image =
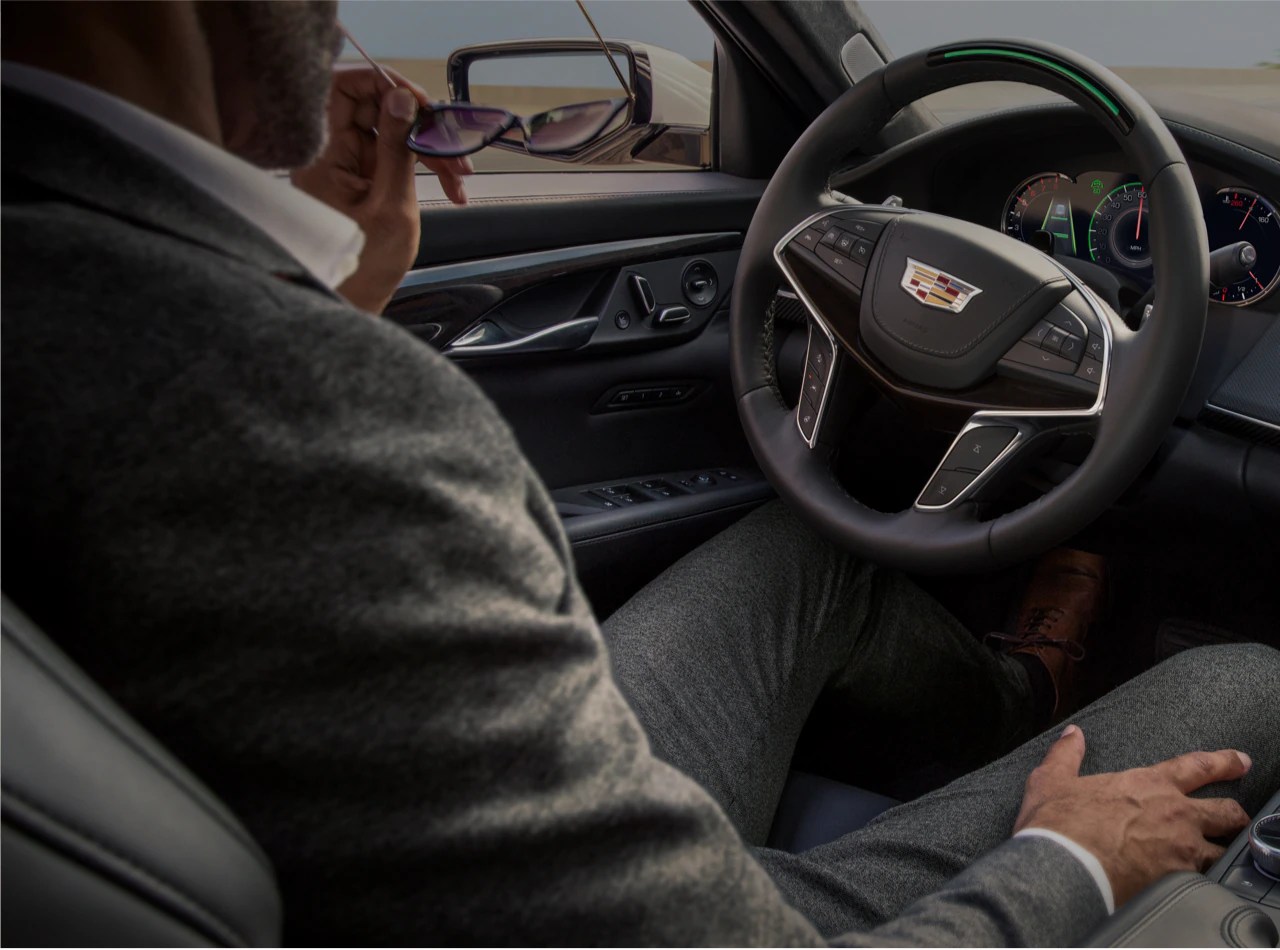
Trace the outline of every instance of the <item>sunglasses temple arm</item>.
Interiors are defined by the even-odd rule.
[[[600,44],[611,67],[623,89],[628,99],[634,102],[635,96],[622,74],[607,45],[587,10],[582,0],[576,0],[579,9],[588,23],[597,40]]]
[[[381,77],[392,88],[398,88],[399,84],[394,81],[381,65],[374,60],[340,21],[337,26],[346,39]]]

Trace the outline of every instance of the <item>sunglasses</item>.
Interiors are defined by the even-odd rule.
[[[540,154],[568,151],[586,144],[606,129],[630,103],[629,98],[616,98],[568,105],[551,109],[529,117],[522,117],[504,109],[453,102],[436,104],[421,110],[407,137],[407,146],[416,153],[436,157],[455,157],[475,153],[517,129],[522,136],[526,152]]]

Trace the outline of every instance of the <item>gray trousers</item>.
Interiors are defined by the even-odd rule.
[[[648,585],[603,624],[617,681],[645,728],[656,754],[696,780],[718,801],[788,899],[827,936],[877,926],[938,887],[1009,836],[1021,801],[1023,784],[1058,730],[1032,738],[1030,690],[1023,667],[986,647],[926,594],[900,575],[861,562],[820,538],[778,502],[758,510],[687,556]],[[1280,787],[1280,652],[1257,644],[1189,650],[1145,673],[1072,717],[1087,737],[1086,774],[1143,766],[1195,749],[1237,748],[1253,756],[1254,768],[1242,781],[1200,793],[1236,797],[1252,814]],[[759,846],[765,842],[802,726],[819,701],[825,714],[843,717],[849,741],[832,755],[871,757],[866,765],[889,772],[930,757],[976,769],[957,781],[894,809],[837,841],[794,856]]]

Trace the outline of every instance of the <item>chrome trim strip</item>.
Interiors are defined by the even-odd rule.
[[[1205,408],[1231,416],[1237,419],[1269,429],[1280,433],[1280,425],[1226,409],[1211,402],[1205,402]]]
[[[392,302],[435,285],[494,278],[515,273],[587,261],[596,257],[620,256],[640,252],[660,252],[667,247],[677,254],[681,248],[695,244],[742,239],[740,232],[729,231],[668,236],[599,243],[430,266],[409,271],[393,296]]]
[[[454,357],[476,357],[523,352],[547,352],[576,349],[588,342],[599,322],[599,316],[588,316],[554,325],[515,339],[493,344],[451,345],[444,350],[445,354]]]

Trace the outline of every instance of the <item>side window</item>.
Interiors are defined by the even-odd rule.
[[[711,167],[711,108],[714,43],[711,30],[689,3],[646,0],[584,0],[586,9],[609,48],[608,58],[574,0],[439,0],[424,4],[391,0],[339,0],[339,18],[370,55],[425,88],[434,101],[454,100],[505,110],[531,122],[510,129],[489,146],[471,156],[477,172],[686,170]],[[349,44],[340,57],[344,61],[360,60]],[[591,104],[574,111],[563,106]]]

